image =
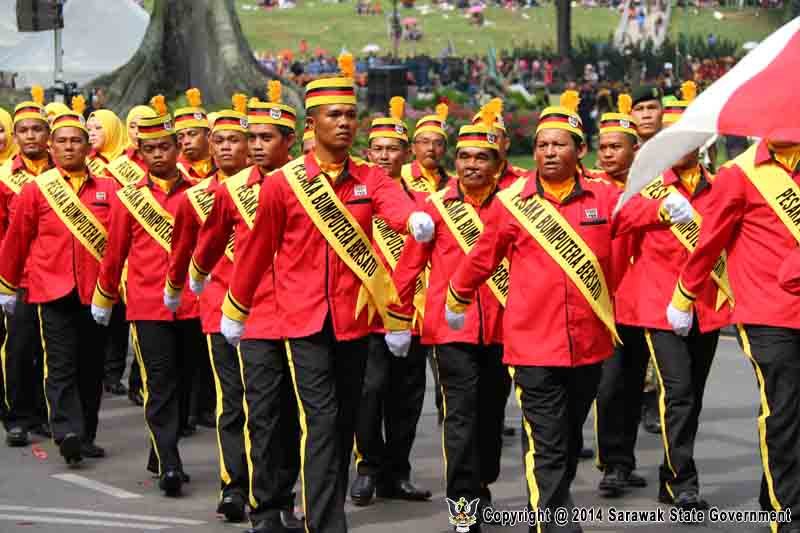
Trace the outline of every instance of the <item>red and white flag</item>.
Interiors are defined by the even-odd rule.
[[[641,147],[632,166],[620,206],[687,153],[701,146],[715,134],[762,137],[776,140],[800,142],[800,16],[773,33],[741,60],[737,65],[698,96],[688,107],[677,122],[662,131]]]

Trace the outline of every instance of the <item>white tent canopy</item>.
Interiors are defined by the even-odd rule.
[[[67,0],[64,9],[64,28],[62,32],[63,64],[63,82],[77,82],[81,85],[126,63],[139,47],[149,22],[149,15],[131,0]],[[0,0],[0,32],[7,33],[0,41],[0,71],[19,74],[16,83],[17,88],[38,84],[49,86],[54,83],[54,32],[17,33],[16,28],[15,0]]]

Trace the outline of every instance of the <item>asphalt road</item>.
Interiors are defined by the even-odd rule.
[[[242,525],[223,524],[215,515],[218,482],[216,439],[213,430],[201,429],[198,434],[181,442],[184,465],[193,478],[180,499],[165,499],[145,469],[148,450],[142,412],[125,398],[105,397],[98,443],[106,448],[109,457],[101,460],[87,460],[77,469],[67,469],[51,442],[40,442],[23,449],[9,449],[0,444],[0,533],[26,531],[53,533],[152,531],[212,533],[245,529]],[[758,398],[751,368],[733,339],[722,339],[709,381],[696,452],[703,494],[711,504],[727,510],[756,510],[761,473],[755,420]],[[347,507],[351,531],[362,533],[384,533],[402,531],[429,533],[449,531],[447,507],[443,498],[442,458],[433,397],[433,383],[429,378],[426,402],[413,455],[415,482],[434,491],[433,501],[422,503],[379,501],[367,508]],[[670,522],[667,514],[665,523],[612,523],[608,520],[610,507],[628,510],[669,509],[656,504],[657,469],[663,455],[660,437],[640,432],[638,447],[639,472],[649,480],[649,486],[616,500],[599,499],[596,489],[600,474],[589,460],[581,463],[573,491],[577,504],[604,513],[603,519],[585,523],[585,531],[607,532],[631,529],[644,532],[683,530],[701,533],[714,531],[767,532],[767,526],[757,524],[717,523],[683,526]],[[501,478],[492,488],[496,508],[523,509],[527,500],[522,466],[519,435],[505,442]],[[520,533],[528,529],[524,525],[513,527],[485,527],[486,531],[504,531]],[[508,422],[519,420],[517,405],[508,404]],[[593,441],[591,417],[584,429],[587,444]]]

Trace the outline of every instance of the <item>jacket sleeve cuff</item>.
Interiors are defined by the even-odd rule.
[[[236,321],[244,323],[247,319],[249,315],[249,309],[238,303],[228,290],[222,305],[222,313],[229,318]]]
[[[679,280],[674,291],[671,302],[672,306],[681,311],[686,312],[690,311],[695,301],[696,296],[684,288],[680,280]]]
[[[471,302],[472,299],[466,298],[455,291],[450,283],[448,287],[446,302],[447,308],[454,313],[464,313]]]
[[[96,306],[101,308],[108,309],[112,308],[115,303],[115,299],[113,295],[109,294],[103,291],[98,281],[92,299],[92,304]]]
[[[183,287],[182,285],[177,285],[173,283],[170,279],[166,279],[165,292],[172,297],[177,297],[181,294]]]
[[[203,282],[209,277],[209,272],[202,269],[198,266],[194,258],[192,258],[190,262],[189,269],[189,274],[192,280],[199,282]]]
[[[384,318],[384,328],[389,331],[405,331],[411,329],[412,321],[412,316],[407,315],[390,310],[387,310],[386,316]]]
[[[0,294],[9,295],[15,295],[17,291],[17,287],[14,286],[1,276],[0,277]]]

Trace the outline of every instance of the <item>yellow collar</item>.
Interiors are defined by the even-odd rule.
[[[27,170],[36,176],[40,175],[50,167],[50,161],[48,157],[45,157],[44,159],[36,161],[29,159],[23,155],[21,155],[22,160]]]
[[[168,194],[170,193],[172,189],[178,181],[177,176],[176,178],[166,179],[158,178],[152,175],[148,176],[152,182],[160,189],[165,193]]]
[[[798,169],[798,164],[800,164],[800,145],[796,145],[790,147],[778,149],[770,147],[775,159],[789,169],[795,171]]]
[[[690,169],[684,170],[679,173],[679,178],[682,183],[689,193],[693,195],[700,180],[702,174],[699,165]]]
[[[194,170],[201,176],[203,177],[207,177],[213,167],[213,163],[211,158],[206,159],[194,162],[191,165]]]
[[[563,202],[573,191],[575,186],[575,179],[570,178],[561,182],[553,182],[544,179],[540,179],[543,190],[548,193],[559,201],[559,203]]]
[[[330,178],[331,182],[335,183],[336,181],[343,171],[346,163],[346,160],[340,163],[329,163],[323,162],[318,159],[316,155],[314,155],[315,160],[318,166],[322,172]]]
[[[88,178],[88,175],[86,171],[82,171],[72,172],[64,170],[65,177],[69,182],[74,191],[77,193],[81,188]]]
[[[421,175],[430,185],[433,190],[437,190],[439,183],[439,179],[438,168],[436,169],[430,170],[426,168],[421,164],[419,164],[420,171]]]

